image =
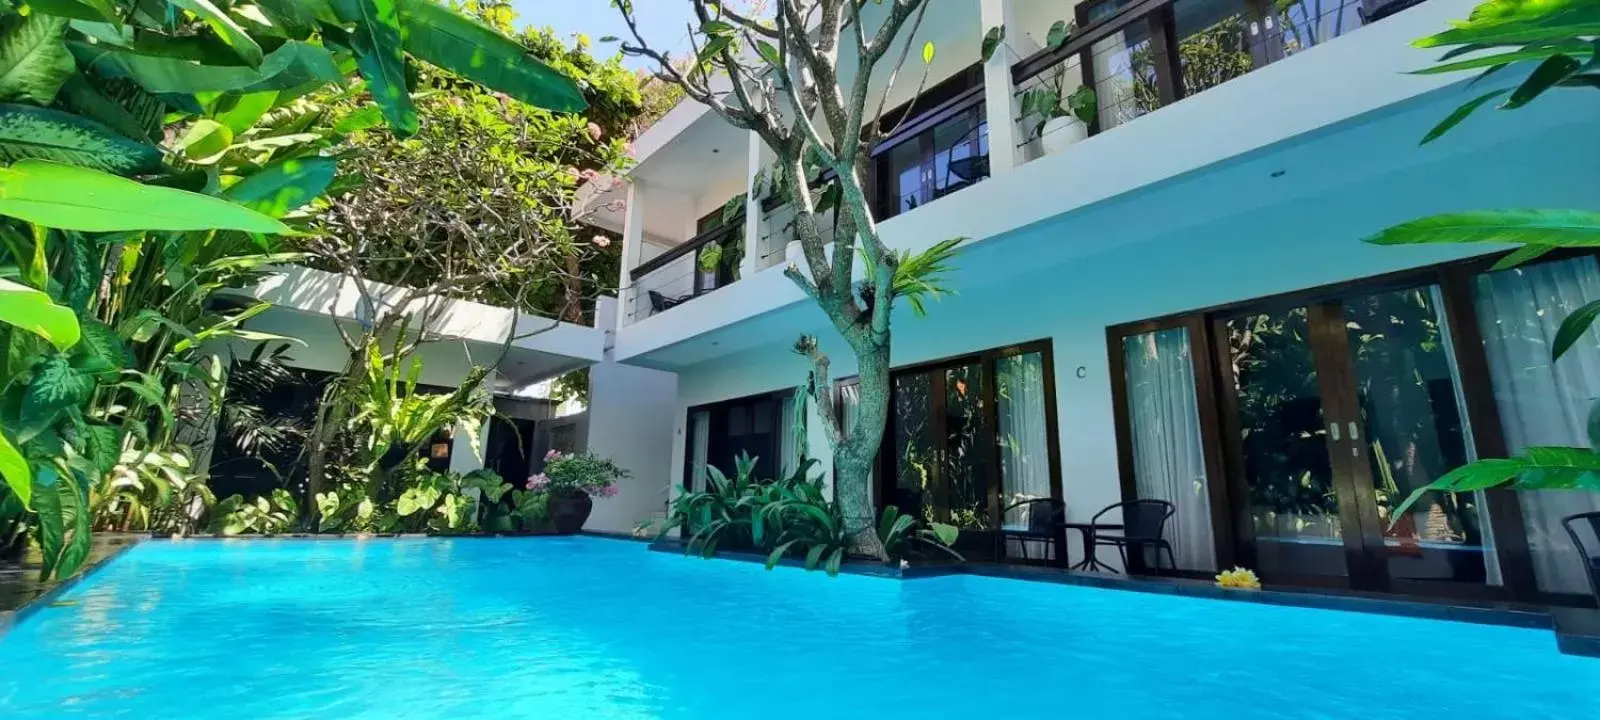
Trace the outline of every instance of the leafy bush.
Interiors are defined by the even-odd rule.
[[[569,454],[551,450],[545,455],[546,463],[544,472],[528,479],[527,490],[543,490],[554,496],[572,496],[583,494],[598,497],[613,497],[616,493],[615,483],[630,476],[628,471],[614,464],[611,460],[588,453]]]
[[[810,476],[818,461],[808,458],[788,478],[774,482],[761,482],[753,477],[756,460],[743,453],[735,461],[735,476],[731,479],[714,467],[707,466],[708,491],[694,491],[682,486],[657,534],[658,539],[674,528],[688,534],[685,552],[711,558],[720,548],[757,549],[767,553],[767,568],[775,567],[786,555],[801,555],[807,570],[823,569],[830,575],[837,574],[852,548],[853,535],[847,531],[840,506],[828,498],[821,481]],[[949,546],[956,540],[956,527],[936,523],[930,528],[921,528],[914,517],[899,515],[897,507],[886,508],[876,533],[894,561],[920,556],[924,548],[938,549],[959,560],[964,559]]]
[[[230,536],[249,533],[268,535],[281,534],[291,529],[298,516],[298,506],[293,497],[283,488],[273,489],[269,496],[259,497],[252,502],[239,495],[231,496],[217,503],[213,510],[211,531]]]

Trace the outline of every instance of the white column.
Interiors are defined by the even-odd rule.
[[[1020,164],[1021,136],[1018,130],[1020,107],[1011,78],[1011,66],[1017,59],[1007,46],[1024,31],[1015,18],[1014,0],[980,0],[980,34],[985,37],[991,27],[1006,27],[1006,39],[984,65],[985,98],[990,146],[990,170],[992,177],[1008,171]]]
[[[458,423],[453,430],[449,472],[463,474],[484,468],[484,459],[481,454],[487,446],[490,421],[486,420],[476,426]],[[497,375],[492,371],[482,382],[483,386],[492,392]],[[478,450],[473,450],[473,437],[476,437]]]
[[[764,249],[761,238],[762,234],[762,220],[761,201],[758,195],[755,181],[762,168],[762,160],[765,144],[756,132],[749,130],[747,152],[747,185],[744,242],[745,251],[739,266],[739,279],[748,278],[757,272],[759,258]]]
[[[681,468],[681,455],[675,460],[674,424],[682,421],[677,398],[677,374],[617,363],[609,347],[601,363],[591,366],[586,451],[611,460],[631,474],[619,483],[615,497],[597,499],[586,529],[622,533],[630,532],[638,525],[663,515],[675,469]],[[615,303],[602,297],[597,305],[597,318],[616,312]]]
[[[644,208],[646,190],[639,180],[634,179],[629,182],[624,214],[623,243],[621,258],[619,301],[622,306],[616,314],[614,328],[619,330],[633,320],[630,316],[638,304],[632,270],[641,263],[645,233]],[[602,327],[606,325],[596,323]]]

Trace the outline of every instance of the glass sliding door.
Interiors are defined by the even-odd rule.
[[[1600,348],[1588,334],[1557,361],[1551,362],[1551,347],[1562,320],[1587,303],[1600,300],[1600,265],[1592,255],[1571,259],[1527,265],[1511,270],[1477,275],[1473,295],[1488,364],[1489,378],[1507,450],[1510,454],[1530,446],[1589,446],[1586,419],[1592,405],[1600,398]],[[1580,556],[1559,521],[1565,516],[1600,509],[1600,492],[1550,490],[1518,493],[1537,589],[1547,593],[1587,593],[1585,571]]]
[[[1232,397],[1230,439],[1236,444],[1234,469],[1242,482],[1245,526],[1240,533],[1251,541],[1256,569],[1264,574],[1347,576],[1349,572],[1345,549],[1347,533],[1360,537],[1359,525],[1352,526],[1354,501],[1343,502],[1335,481],[1335,458],[1329,436],[1332,429],[1323,397],[1321,371],[1312,345],[1311,312],[1306,306],[1243,314],[1222,320],[1219,336],[1226,340],[1225,389]]]
[[[1358,391],[1362,434],[1387,575],[1390,579],[1443,580],[1482,584],[1487,580],[1485,533],[1480,523],[1481,497],[1473,494],[1428,493],[1402,517],[1395,518],[1390,511],[1413,492],[1468,461],[1467,435],[1454,360],[1436,286],[1428,286],[1350,296],[1343,301],[1349,356]]]
[[[1233,448],[1232,468],[1245,499],[1247,524],[1237,529],[1246,556],[1266,575],[1340,577],[1356,588],[1389,590],[1398,582],[1447,582],[1483,586],[1490,576],[1480,498],[1473,495],[1426,494],[1404,517],[1394,517],[1391,510],[1418,488],[1468,461],[1468,434],[1457,368],[1436,285],[1420,285],[1373,291],[1355,289],[1322,302],[1246,311],[1220,320],[1217,326],[1228,344],[1223,374],[1231,404],[1223,423]]]
[[[1028,510],[1001,511],[1020,499],[1060,498],[1060,483],[1051,447],[1054,430],[1053,391],[1048,350],[1042,343],[995,351],[934,366],[901,371],[892,378],[891,413],[878,497],[927,522],[949,523],[962,531],[957,547],[970,556],[989,557],[1003,552],[1002,531],[1029,528]],[[1030,552],[1031,558],[1049,557],[1049,550]]]
[[[1163,500],[1174,504],[1175,513],[1167,528],[1167,538],[1173,546],[1175,563],[1180,570],[1207,572],[1217,571],[1213,522],[1197,392],[1195,362],[1187,327],[1172,327],[1123,337],[1122,348],[1128,422],[1131,433],[1132,467],[1137,498]]]

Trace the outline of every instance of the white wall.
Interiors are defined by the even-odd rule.
[[[912,99],[926,68],[928,86],[932,86],[961,70],[979,62],[982,37],[986,29],[981,26],[978,0],[929,0],[926,16],[914,36],[908,33],[913,21],[908,21],[889,53],[879,62],[869,87],[874,109],[906,41],[910,37],[910,51],[890,93],[884,109],[892,109]],[[847,30],[842,39],[839,60],[842,84],[848,89],[855,82],[853,69],[858,61],[851,32]],[[876,33],[890,10],[891,3],[867,3],[862,11],[864,27]],[[925,43],[934,42],[935,55],[932,65],[924,65],[922,49]],[[1035,4],[1054,4],[1047,0],[1030,0]]]
[[[1102,507],[1121,500],[1106,335],[1108,326],[1386,273],[1489,251],[1483,246],[1376,247],[1359,241],[1385,226],[1426,213],[1479,207],[1569,207],[1600,210],[1600,202],[1578,178],[1587,177],[1589,158],[1600,157],[1600,139],[1565,135],[1560,143],[1536,137],[1511,140],[1477,156],[1421,163],[1374,181],[1369,180],[1195,224],[1186,224],[1182,208],[1143,209],[1137,201],[1103,209],[1095,216],[1039,229],[1041,240],[1066,245],[1118,233],[1140,236],[1147,227],[1167,228],[1152,238],[1057,264],[1039,263],[1039,253],[1026,251],[972,259],[952,281],[958,293],[931,304],[929,317],[895,316],[894,365],[901,366],[1034,340],[1049,339],[1053,346],[1061,472],[1071,520],[1086,520]],[[808,370],[805,361],[777,342],[681,369],[677,443],[682,444],[682,408],[792,386]],[[835,377],[852,375],[854,362],[831,333],[823,332],[823,347],[832,357]],[[1016,274],[1004,283],[968,283],[992,261],[1011,263]],[[825,443],[812,443],[818,457],[827,459]],[[681,450],[672,467],[681,474]]]
[[[663,512],[669,486],[672,481],[673,430],[677,408],[677,379],[675,374],[618,364],[609,357],[590,369],[590,395],[587,425],[587,450],[597,455],[609,458],[631,473],[631,477],[622,481],[614,498],[597,498],[585,529],[600,532],[625,533]],[[612,324],[617,310],[615,301],[603,298],[596,314],[601,327]]]

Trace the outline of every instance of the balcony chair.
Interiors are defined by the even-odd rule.
[[[1094,549],[1100,546],[1116,546],[1122,556],[1124,569],[1130,569],[1130,557],[1139,557],[1142,564],[1144,548],[1156,549],[1156,568],[1160,569],[1163,550],[1173,571],[1177,568],[1172,546],[1164,537],[1165,527],[1175,513],[1175,505],[1164,500],[1142,499],[1112,504],[1101,510],[1091,519],[1086,538],[1090,546],[1086,550],[1085,563],[1091,563],[1089,569],[1105,566],[1094,560]],[[1101,518],[1119,510],[1123,521],[1120,525],[1103,523]]]
[[[678,305],[692,298],[692,296],[682,296],[674,298],[670,298],[657,291],[652,290],[647,292],[650,302],[652,314],[658,314]]]
[[[1571,515],[1561,522],[1572,539],[1575,547],[1580,553],[1596,602],[1600,604],[1600,511]],[[1587,527],[1590,540],[1586,540],[1579,531],[1579,527]]]
[[[1021,530],[1002,530],[1004,546],[1001,553],[1002,561],[1006,556],[1012,540],[1017,541],[1024,562],[1028,561],[1028,545],[1030,541],[1042,541],[1055,543],[1056,553],[1055,562],[1065,565],[1065,538],[1067,507],[1063,501],[1051,498],[1033,498],[1019,501],[1008,506],[1002,512],[1002,519],[1013,510],[1025,508],[1027,527]]]

